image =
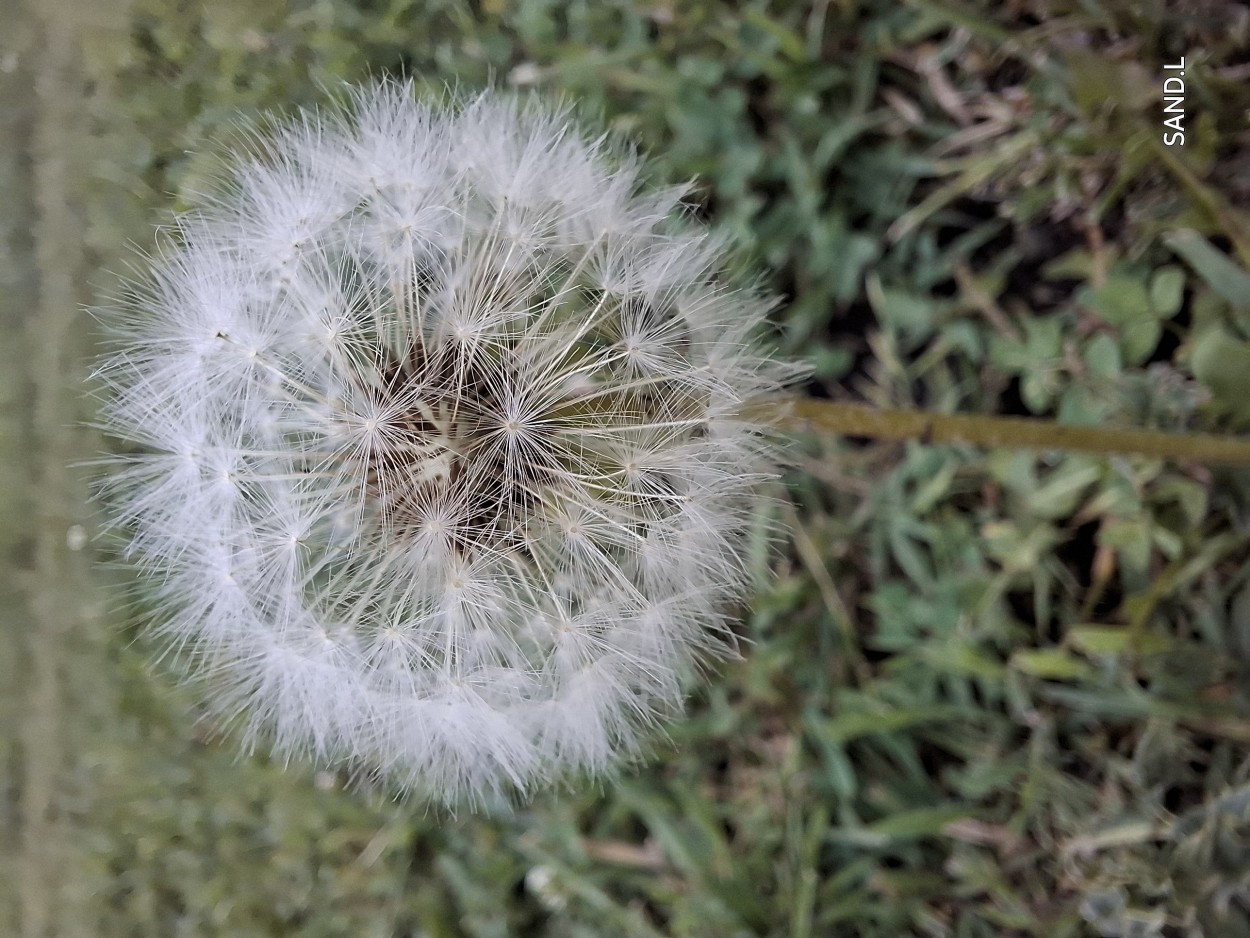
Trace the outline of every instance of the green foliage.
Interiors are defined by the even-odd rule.
[[[794,536],[747,618],[744,659],[723,671],[645,766],[603,791],[554,795],[507,819],[440,818],[255,758],[235,765],[137,671],[127,717],[96,769],[82,846],[99,878],[99,935],[764,936],[1250,935],[1250,659],[1249,476],[1140,460],[812,441],[789,481]],[[1236,49],[1249,28],[1233,3],[1208,22],[1158,3],[682,2],[319,0],[188,3],[136,0],[115,132],[140,142],[114,183],[157,209],[183,202],[216,171],[211,149],[243,115],[315,102],[342,80],[403,71],[432,88],[497,82],[569,97],[658,156],[662,176],[698,180],[699,210],[744,246],[744,264],[764,269],[786,301],[778,320],[783,346],[815,364],[814,392],[947,410],[1035,414],[1071,422],[1237,431],[1250,426],[1250,207],[1243,122],[1250,97]],[[1181,150],[1160,145],[1161,64],[1188,56],[1189,143]],[[114,243],[117,233],[102,222],[95,243]]]

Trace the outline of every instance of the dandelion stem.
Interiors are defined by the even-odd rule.
[[[922,411],[878,409],[870,405],[807,398],[761,406],[759,416],[788,429],[887,440],[912,440],[931,443],[962,443],[988,448],[1048,449],[1104,454],[1133,454],[1180,461],[1250,466],[1250,440],[1198,433],[1169,433],[1161,431],[1069,426],[1043,419],[976,415],[941,414]]]

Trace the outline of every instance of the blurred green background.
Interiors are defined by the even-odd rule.
[[[757,599],[743,614],[744,659],[718,669],[648,760],[610,784],[543,795],[508,818],[446,817],[343,785],[339,776],[243,756],[172,683],[116,598],[128,574],[102,571],[85,471],[64,468],[109,446],[85,429],[93,405],[80,391],[97,339],[84,306],[105,297],[163,220],[205,186],[239,118],[318,102],[345,80],[406,73],[426,87],[508,85],[566,97],[655,154],[657,178],[698,180],[697,208],[785,300],[776,317],[784,353],[812,361],[811,394],[949,411],[1034,415],[1075,423],[1246,432],[1250,415],[1250,10],[1222,0],[827,0],[807,3],[328,0],[3,0],[0,69],[0,705],[0,934],[20,936],[708,936],[1250,936],[1250,472],[1146,460],[805,440],[778,514],[794,532],[779,552],[757,551]],[[1163,145],[1163,65],[1185,58],[1184,147]]]

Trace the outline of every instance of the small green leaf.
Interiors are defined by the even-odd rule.
[[[854,710],[841,712],[834,718],[825,722],[821,728],[821,736],[828,740],[843,743],[867,735],[894,732],[926,723],[958,720],[968,712],[956,707],[944,707],[927,706],[915,708],[900,708],[880,711]]]
[[[1205,485],[1190,479],[1175,479],[1158,486],[1156,496],[1160,502],[1169,500],[1175,503],[1182,511],[1188,524],[1196,528],[1207,514],[1210,500],[1210,491]]]
[[[1026,496],[1026,502],[1031,514],[1045,518],[1059,518],[1070,514],[1076,507],[1088,487],[1098,481],[1103,474],[1103,468],[1096,463],[1079,461],[1070,459],[1044,483]]]
[[[1140,365],[1150,356],[1158,345],[1162,332],[1161,324],[1158,319],[1144,317],[1122,327],[1121,334],[1121,344],[1126,362],[1132,365]]]
[[[1047,280],[1056,280],[1069,279],[1086,280],[1091,277],[1095,265],[1091,254],[1087,248],[1076,248],[1046,263],[1042,269],[1042,277]]]
[[[1056,373],[1048,370],[1039,370],[1024,374],[1020,387],[1021,398],[1032,413],[1040,414],[1048,410],[1058,387]]]
[[[1164,236],[1164,242],[1190,265],[1208,285],[1230,303],[1235,310],[1250,307],[1250,274],[1240,268],[1234,261],[1214,247],[1194,230],[1183,229]]]
[[[844,376],[851,368],[854,362],[852,353],[848,349],[831,347],[822,345],[817,347],[810,352],[809,359],[812,365],[812,372],[815,377],[827,380],[836,380]]]
[[[1116,550],[1122,566],[1131,571],[1144,571],[1148,568],[1153,544],[1152,537],[1151,522],[1143,518],[1108,518],[1097,535],[1098,544]]]
[[[1018,651],[1011,656],[1010,665],[1016,669],[1038,678],[1061,680],[1085,678],[1091,676],[1091,670],[1086,663],[1074,657],[1065,650],[1057,648]]]
[[[1086,364],[1092,373],[1098,377],[1110,380],[1114,380],[1120,376],[1123,365],[1119,347],[1113,338],[1105,333],[1100,333],[1092,338],[1086,347],[1083,356]]]
[[[948,641],[941,644],[930,643],[920,649],[924,659],[936,668],[953,673],[989,679],[1000,679],[1003,672],[1002,664],[974,646],[964,642]]]
[[[1231,335],[1225,329],[1218,327],[1207,331],[1195,341],[1190,357],[1190,366],[1195,377],[1210,390],[1217,401],[1241,416],[1250,416],[1250,344]]]
[[[933,331],[935,305],[932,301],[891,288],[881,286],[880,282],[875,276],[868,279],[866,286],[867,295],[874,310],[881,321],[893,327],[906,336],[916,338],[927,336]]]
[[[894,840],[940,836],[951,822],[969,817],[969,809],[965,806],[944,806],[926,807],[900,812],[867,825],[867,830],[874,834]]]
[[[1168,637],[1154,633],[1135,633],[1132,628],[1116,626],[1081,625],[1070,628],[1066,633],[1066,640],[1077,650],[1089,655],[1104,655],[1115,656],[1129,653],[1142,654],[1156,654],[1167,650],[1172,644]]]
[[[1087,387],[1070,386],[1061,395],[1057,412],[1059,423],[1070,426],[1094,426],[1102,424],[1106,419],[1109,408],[1109,404],[1105,397],[1097,394]]]
[[[1167,318],[1174,316],[1179,310],[1182,304],[1185,279],[1184,270],[1174,265],[1168,265],[1157,270],[1152,276],[1149,289],[1151,306],[1158,315]]]
[[[1112,275],[1102,287],[1096,290],[1083,290],[1078,292],[1078,299],[1096,312],[1108,323],[1122,327],[1129,327],[1144,320],[1153,319],[1154,313],[1146,287],[1140,279],[1122,275]]]

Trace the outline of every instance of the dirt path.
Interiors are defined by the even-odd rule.
[[[0,883],[0,933],[28,938],[92,934],[72,821],[89,792],[82,783],[86,745],[114,705],[99,618],[99,592],[92,579],[89,550],[81,549],[90,525],[81,474],[66,467],[95,448],[89,434],[79,428],[86,413],[80,388],[92,342],[82,305],[87,301],[86,201],[96,149],[90,136],[91,108],[107,91],[108,81],[91,74],[86,46],[124,28],[123,0],[3,0],[5,35],[0,41],[0,263],[0,567],[0,793]]]

